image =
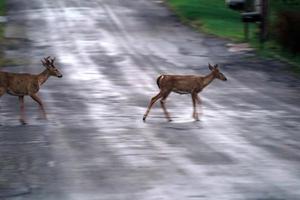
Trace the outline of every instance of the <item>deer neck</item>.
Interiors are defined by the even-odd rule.
[[[39,85],[41,85],[47,81],[47,80],[50,76],[50,74],[48,70],[46,68],[44,71],[39,74],[38,75],[38,79]]]
[[[213,72],[211,72],[211,73],[205,76],[203,80],[203,88],[204,88],[210,84],[215,78],[215,76]]]

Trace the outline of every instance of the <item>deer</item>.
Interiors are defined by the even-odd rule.
[[[55,58],[53,59],[49,56],[41,60],[42,64],[45,68],[41,73],[37,74],[22,73],[18,73],[4,72],[0,71],[0,97],[6,93],[13,96],[17,96],[19,99],[20,108],[21,114],[19,119],[22,124],[26,124],[26,121],[24,111],[24,96],[29,96],[36,102],[37,102],[42,113],[44,119],[47,119],[46,112],[43,104],[40,98],[37,94],[40,88],[48,79],[51,76],[62,78],[63,76],[54,64]]]
[[[159,93],[152,98],[145,113],[143,117],[143,121],[145,122],[148,115],[154,103],[160,99],[160,103],[166,118],[168,121],[172,121],[171,117],[166,108],[165,102],[170,93],[173,92],[180,94],[191,94],[193,105],[193,118],[197,121],[199,121],[199,115],[197,111],[196,104],[202,105],[200,97],[198,95],[201,91],[211,83],[214,79],[218,79],[223,81],[227,81],[227,79],[223,73],[221,73],[217,64],[213,66],[210,64],[208,64],[208,67],[211,72],[205,76],[197,75],[162,75],[158,76],[157,81],[158,88],[160,89]]]

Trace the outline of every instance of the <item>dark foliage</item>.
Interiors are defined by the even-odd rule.
[[[300,12],[294,11],[280,11],[279,13],[278,11],[277,19],[275,25],[275,33],[274,33],[277,40],[283,47],[295,54],[300,53]]]

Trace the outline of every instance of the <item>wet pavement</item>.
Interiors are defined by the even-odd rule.
[[[300,199],[300,92],[300,82],[289,70],[287,64],[257,58],[252,52],[228,51],[228,41],[219,39],[199,33],[181,24],[171,12],[160,2],[151,0],[92,0],[88,1],[70,0],[9,0],[9,23],[17,27],[20,46],[7,50],[7,55],[23,60],[23,66],[7,67],[4,71],[39,73],[42,69],[40,58],[50,55],[56,57],[60,69],[64,75],[63,79],[50,78],[39,92],[48,113],[48,121],[41,120],[37,104],[29,98],[25,98],[28,126],[20,125],[18,119],[18,99],[7,94],[0,99],[0,199],[27,200],[167,200],[181,199],[264,200]],[[161,74],[209,74],[207,63],[219,64],[228,81],[224,82],[216,80],[201,93],[203,104],[203,114],[200,122],[194,122],[192,116],[192,101],[190,96],[171,94],[166,102],[174,122],[167,122],[158,103],[151,111],[146,123],[142,123],[142,118],[151,97],[157,93],[156,77]]]

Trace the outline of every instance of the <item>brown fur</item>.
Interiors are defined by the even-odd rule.
[[[0,72],[0,97],[6,93],[15,96],[19,97],[21,112],[21,116],[20,121],[25,125],[24,108],[24,96],[29,96],[39,104],[45,118],[46,118],[46,114],[44,109],[43,104],[39,97],[38,98],[37,94],[42,84],[51,76],[63,77],[59,71],[58,71],[54,65],[54,59],[49,60],[49,56],[42,61],[42,64],[47,68],[39,74],[17,73],[4,72]]]
[[[25,74],[21,74],[5,72],[0,72],[0,80],[1,80],[0,84],[0,88],[4,88],[8,94],[16,96],[21,96],[33,94],[37,93],[39,90],[40,86],[38,83],[38,75]]]
[[[170,116],[166,109],[165,105],[165,101],[168,96],[171,92],[182,94],[191,94],[192,98],[194,111],[193,112],[193,116],[195,120],[199,120],[197,111],[196,110],[196,103],[201,104],[201,100],[198,94],[200,92],[216,78],[225,81],[228,79],[219,71],[217,64],[214,67],[209,64],[209,68],[211,71],[211,73],[205,76],[187,75],[162,75],[157,78],[157,84],[160,89],[160,91],[157,95],[152,98],[150,102],[147,110],[143,118],[144,122],[148,115],[152,106],[157,100],[161,99],[161,105],[167,119],[171,121]]]

